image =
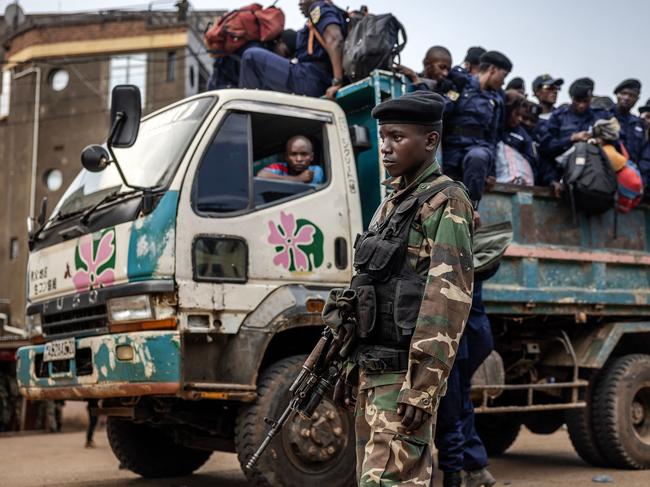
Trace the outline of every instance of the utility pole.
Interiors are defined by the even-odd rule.
[[[13,75],[14,81],[30,74],[36,74],[36,81],[34,99],[33,132],[33,140],[30,183],[30,195],[29,218],[34,219],[36,190],[36,184],[38,156],[40,113],[40,96],[41,74],[41,68],[37,66],[33,66]]]

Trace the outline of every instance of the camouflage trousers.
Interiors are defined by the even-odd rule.
[[[357,457],[357,482],[360,487],[391,487],[395,486],[414,487],[432,487],[433,458],[432,449],[433,418],[431,417],[416,431],[407,436],[401,425],[401,417],[397,415],[397,399],[405,374],[397,374],[402,379],[389,384],[379,384],[375,381],[367,381],[361,376],[355,412],[356,451]]]

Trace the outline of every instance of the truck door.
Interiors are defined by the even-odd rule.
[[[340,149],[338,128],[332,113],[249,101],[230,101],[221,108],[206,139],[202,142],[183,182],[178,212],[176,272],[181,310],[197,310],[185,317],[185,326],[216,329],[223,333],[236,333],[244,317],[278,286],[296,282],[314,286],[334,286],[349,282],[351,275],[351,233],[346,191],[346,174]],[[313,159],[310,165],[316,178],[309,183],[292,180],[264,178],[264,171],[281,175],[287,172],[286,142],[294,136],[306,136],[313,148]]]

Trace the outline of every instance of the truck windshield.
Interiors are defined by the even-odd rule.
[[[203,97],[181,104],[157,114],[141,122],[137,140],[133,146],[127,149],[113,149],[128,182],[134,186],[154,187],[166,184],[172,177],[182,157],[213,102],[214,97]],[[93,173],[83,169],[77,176],[62,197],[52,215],[61,218],[78,212],[96,204],[109,193],[130,191],[122,183],[115,165],[111,164],[103,172]]]

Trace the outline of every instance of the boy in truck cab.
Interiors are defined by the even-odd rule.
[[[321,166],[313,164],[314,160],[314,154],[313,145],[308,137],[301,135],[297,135],[288,140],[286,146],[286,156],[287,162],[277,162],[263,168],[256,176],[263,178],[280,180],[318,185],[323,184],[325,180],[324,172]]]

